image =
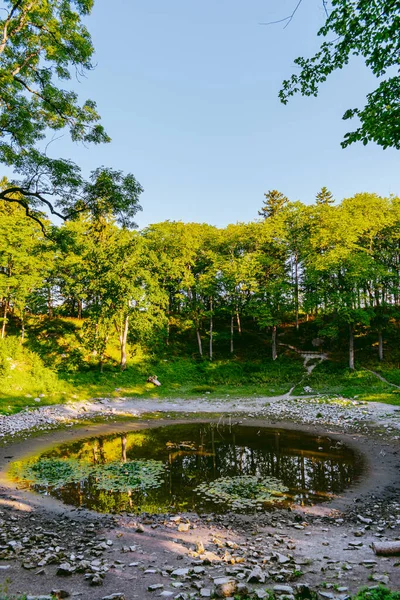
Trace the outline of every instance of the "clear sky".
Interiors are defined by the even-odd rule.
[[[101,165],[132,172],[145,188],[142,198],[143,211],[137,220],[140,227],[162,220],[200,221],[222,226],[232,222],[253,220],[263,201],[263,193],[275,187],[292,199],[311,203],[321,186],[327,186],[338,200],[358,192],[369,191],[383,195],[400,193],[399,151],[357,144],[344,151],[340,145],[343,134],[353,127],[341,119],[345,109],[363,105],[366,93],[377,83],[360,60],[330,77],[317,99],[296,97],[286,107],[277,99],[281,81],[291,75],[295,56],[312,54],[319,44],[316,33],[324,18],[321,0],[305,0],[295,19],[285,30],[282,25],[264,26],[259,23],[277,19],[291,13],[296,0],[138,0],[97,0],[92,15],[87,21],[95,46],[97,68],[78,86],[82,99],[89,97],[96,101],[112,143],[99,147],[76,146],[63,139],[52,145],[54,154],[70,157],[83,167],[85,173]]]

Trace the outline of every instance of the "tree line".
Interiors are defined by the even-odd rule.
[[[23,340],[27,314],[46,314],[50,318],[60,315],[82,319],[85,344],[98,358],[101,369],[109,338],[117,336],[120,349],[120,367],[126,369],[128,343],[152,343],[155,339],[166,347],[172,343],[170,332],[177,323],[197,340],[198,355],[213,360],[215,337],[222,326],[230,331],[229,350],[233,356],[237,336],[241,333],[243,319],[251,319],[257,328],[270,333],[272,359],[278,358],[277,337],[281,326],[289,324],[298,329],[301,321],[312,319],[317,322],[321,338],[332,339],[345,335],[349,351],[349,368],[354,368],[354,336],[367,330],[376,335],[380,360],[384,360],[384,335],[389,322],[398,318],[400,302],[400,198],[361,193],[336,204],[328,190],[323,187],[312,204],[291,201],[275,189],[267,193],[257,219],[249,223],[238,223],[219,228],[206,224],[167,221],[151,225],[139,231],[120,226],[113,215],[83,213],[53,229],[52,239],[46,239],[39,224],[24,217],[23,207],[16,203],[0,203],[0,310],[1,338],[6,337],[11,317],[18,326]]]

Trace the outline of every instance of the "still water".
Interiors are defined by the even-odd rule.
[[[237,425],[232,427],[213,423],[191,423],[165,426],[125,433],[90,438],[58,446],[40,455],[12,464],[10,474],[18,483],[42,494],[48,494],[70,505],[86,507],[101,512],[139,512],[156,513],[186,511],[211,512],[222,512],[233,508],[223,500],[204,493],[222,481],[226,487],[226,481],[247,483],[254,480],[275,482],[275,486],[286,491],[275,495],[272,502],[258,502],[257,509],[271,509],[272,505],[292,504],[310,505],[327,501],[342,493],[359,479],[363,470],[363,459],[356,451],[328,437],[319,437],[297,431]]]

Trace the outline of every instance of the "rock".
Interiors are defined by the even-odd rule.
[[[63,563],[59,565],[59,566],[56,573],[57,576],[69,576],[71,575],[77,570],[68,563]]]
[[[372,519],[364,517],[361,515],[357,515],[357,519],[361,522],[365,524],[370,524],[374,521]]]
[[[178,531],[181,532],[186,532],[190,530],[190,524],[188,523],[180,523],[178,527]]]
[[[158,597],[162,597],[167,598],[172,597],[174,594],[174,592],[169,591],[165,590],[160,593]]]
[[[103,597],[102,600],[126,600],[125,597],[126,596],[122,593],[113,593],[113,594]]]
[[[281,595],[283,594],[287,594],[292,595],[294,592],[293,588],[291,586],[283,585],[276,585],[273,587],[273,591],[277,594]]]
[[[176,577],[184,577],[188,575],[189,573],[189,569],[187,568],[181,568],[174,570],[171,574],[171,576]]]
[[[61,599],[67,598],[71,595],[70,594],[68,591],[60,589],[56,589],[51,591],[51,595],[56,597],[58,599],[56,600]]]
[[[257,565],[251,572],[248,577],[247,582],[250,583],[265,583],[265,578],[266,580],[265,574],[262,570],[260,566]]]
[[[275,557],[279,564],[285,564],[291,561],[290,557],[289,557],[277,552],[276,554],[275,552]]]
[[[200,597],[203,598],[211,598],[211,589],[209,588],[202,588],[200,591]]]
[[[163,589],[164,587],[164,585],[162,584],[153,584],[147,587],[148,591],[152,591],[151,592]]]
[[[205,553],[205,550],[204,545],[202,541],[198,541],[196,544],[196,552],[200,555]]]
[[[103,584],[103,580],[101,576],[97,574],[95,575],[94,575],[90,582],[90,585],[93,586],[102,586]]]
[[[246,596],[250,594],[250,589],[248,585],[244,583],[238,583],[237,588],[237,594],[240,596]]]
[[[234,579],[228,578],[218,578],[214,580],[215,590],[215,595],[220,598],[226,598],[230,597],[234,595],[237,589],[237,583]]]
[[[255,597],[259,600],[264,600],[264,599],[269,597],[268,591],[260,589],[255,591]]]
[[[386,575],[375,573],[373,573],[371,578],[372,580],[383,584],[386,585],[389,583],[389,577]]]

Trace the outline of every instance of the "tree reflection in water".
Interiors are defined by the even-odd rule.
[[[31,486],[38,491],[48,493],[69,504],[86,507],[102,512],[170,512],[182,510],[213,511],[223,511],[224,507],[215,505],[196,494],[193,490],[203,483],[211,482],[217,478],[253,475],[276,478],[289,488],[288,498],[290,502],[307,505],[323,502],[344,491],[361,476],[363,469],[363,459],[353,449],[336,443],[330,437],[317,437],[297,431],[246,426],[225,426],[207,423],[190,424],[167,426],[134,432],[88,439],[70,444],[64,444],[44,454],[39,458],[69,458],[95,465],[116,461],[123,463],[139,459],[151,459],[164,462],[166,470],[163,482],[159,488],[145,491],[131,490],[127,492],[107,491],[99,488],[99,481],[92,475],[78,483],[70,483],[59,487]]]

